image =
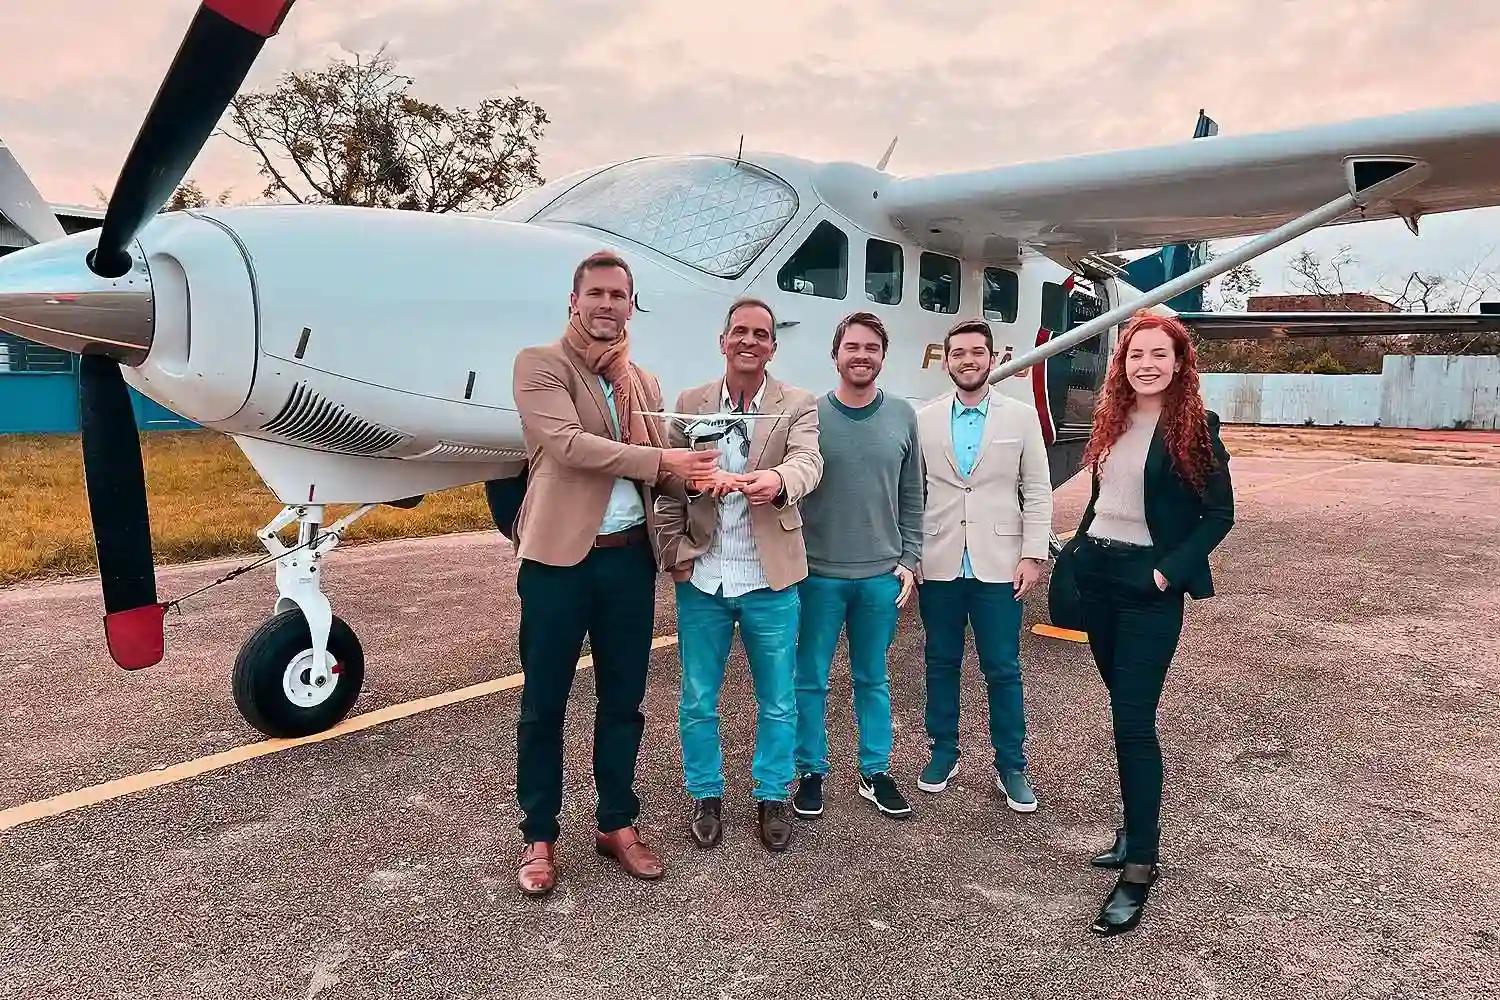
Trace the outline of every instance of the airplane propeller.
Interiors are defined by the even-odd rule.
[[[123,164],[93,251],[81,262],[105,291],[136,267],[130,249],[141,229],[172,195],[232,100],[267,39],[275,34],[294,0],[202,0]],[[140,440],[121,363],[138,363],[145,352],[124,335],[82,339],[79,375],[80,423],[85,480],[103,592],[106,637],[112,657],[123,667],[134,669],[158,663],[164,654],[163,604],[158,604]],[[10,152],[0,147],[0,212],[40,244],[64,236],[62,228]],[[149,315],[143,342],[149,347]]]
[[[274,35],[295,0],[203,0],[190,26],[123,165],[101,228],[98,246],[89,259],[91,270],[103,277],[121,277],[131,268],[128,247],[141,227],[169,199],[228,106],[268,38]]]

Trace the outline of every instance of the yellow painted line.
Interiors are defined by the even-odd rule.
[[[1085,632],[1061,628],[1046,624],[1038,623],[1033,626],[1031,631],[1036,635],[1068,641],[1078,643],[1088,643],[1088,637]]]
[[[1310,480],[1334,473],[1344,471],[1366,463],[1356,460],[1336,466],[1274,481],[1235,491],[1236,498],[1254,495],[1258,493]]]
[[[519,673],[357,715],[324,732],[294,739],[270,739],[237,747],[156,770],[135,774],[0,811],[0,831],[186,780],[218,770],[301,746],[324,742],[436,709],[484,697],[524,686],[524,675]],[[651,648],[658,649],[677,644],[677,635],[655,637]],[[578,669],[592,667],[592,655],[579,658]]]

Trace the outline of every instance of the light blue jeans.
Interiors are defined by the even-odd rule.
[[[858,727],[860,771],[866,776],[889,771],[892,740],[892,724],[886,654],[895,635],[900,611],[896,604],[901,582],[893,572],[862,579],[844,579],[811,575],[801,583],[801,618],[797,652],[796,691],[797,719],[796,762],[798,774],[825,774],[829,771],[826,725],[826,708],[831,661],[841,632],[847,626],[855,714]]]
[[[779,592],[764,588],[733,598],[701,592],[689,580],[676,584],[678,646],[682,667],[679,724],[686,791],[694,798],[723,797],[724,783],[718,707],[728,654],[737,622],[747,655],[758,706],[755,747],[752,769],[755,798],[760,801],[782,801],[788,798],[795,775],[793,758],[796,704],[794,681],[800,601],[797,586]]]

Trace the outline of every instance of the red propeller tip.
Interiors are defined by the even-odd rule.
[[[104,621],[107,643],[111,656],[120,667],[129,670],[145,668],[160,662],[164,656],[164,618],[166,605],[152,604],[106,615]]]
[[[243,28],[265,38],[275,35],[294,0],[203,0],[203,7],[211,10]]]

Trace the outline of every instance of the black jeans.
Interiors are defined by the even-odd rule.
[[[596,818],[599,831],[608,832],[633,824],[640,809],[633,787],[636,763],[645,721],[640,709],[645,692],[655,619],[655,565],[649,544],[641,543],[619,548],[595,549],[579,564],[563,568],[524,560],[517,575],[521,601],[520,654],[525,679],[517,736],[517,795],[524,818],[519,826],[527,842],[557,840],[563,786],[562,745],[566,707],[585,633],[590,639],[597,698],[593,746],[593,767],[598,799]]]
[[[1164,593],[1155,584],[1153,572],[1158,556],[1154,549],[1104,548],[1084,537],[1076,550],[1076,573],[1085,626],[1096,665],[1109,692],[1129,863],[1153,863],[1158,861],[1163,770],[1156,725],[1157,709],[1167,670],[1177,648],[1183,621],[1184,593],[1172,584]]]

